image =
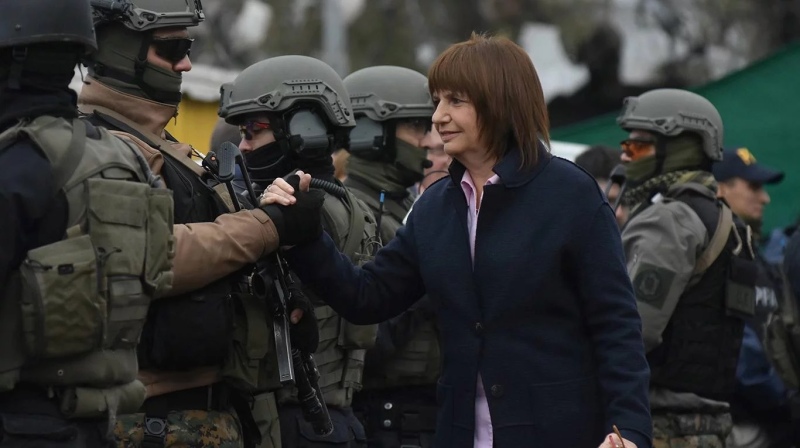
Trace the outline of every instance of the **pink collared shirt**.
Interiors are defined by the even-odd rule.
[[[478,373],[476,389],[475,410],[475,421],[474,448],[492,448],[493,444],[493,433],[490,412],[487,399],[480,374]],[[468,213],[467,220],[471,253],[474,265],[474,254],[477,224],[479,210],[477,205],[476,188],[473,180],[468,171],[465,171],[461,181],[461,186],[466,198],[468,206]],[[491,185],[499,182],[500,178],[496,174],[487,180],[486,185]]]

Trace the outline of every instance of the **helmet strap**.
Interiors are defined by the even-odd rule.
[[[656,152],[655,153],[656,163],[654,171],[652,177],[658,176],[663,173],[664,166],[667,156],[667,138],[659,134],[656,137],[655,148]]]

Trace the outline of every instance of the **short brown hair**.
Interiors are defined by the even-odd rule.
[[[542,89],[537,73],[529,56],[522,48],[507,38],[477,34],[473,32],[469,40],[452,45],[435,60],[428,73],[430,93],[445,91],[466,95],[476,109],[478,124],[481,135],[488,147],[488,156],[500,161],[507,149],[510,136],[514,137],[521,151],[522,167],[531,167],[537,163],[537,147],[539,138],[549,145],[549,119]]]

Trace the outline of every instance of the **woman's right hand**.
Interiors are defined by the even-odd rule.
[[[291,246],[314,240],[322,234],[321,213],[321,208],[324,201],[324,192],[320,190],[309,190],[311,176],[298,171],[297,175],[289,176],[289,181],[278,178],[267,188],[259,201],[259,207],[272,219],[278,234],[281,246]]]
[[[287,206],[292,205],[296,203],[295,190],[284,178],[277,178],[266,188],[260,199],[260,206],[275,204]],[[308,192],[310,186],[311,176],[301,171],[297,171],[296,174],[299,178],[299,189],[303,192]]]

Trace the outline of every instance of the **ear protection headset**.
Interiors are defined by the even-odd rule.
[[[334,138],[329,132],[327,124],[319,114],[312,110],[303,108],[288,111],[280,116],[271,118],[274,123],[273,132],[276,140],[281,146],[281,150],[286,154],[293,154],[300,158],[313,158],[330,154]]]
[[[392,163],[396,160],[395,131],[396,127],[395,123],[390,121],[382,123],[377,122],[365,116],[356,118],[356,126],[350,133],[350,153],[354,156],[367,160],[374,161],[381,161],[387,163]]]

